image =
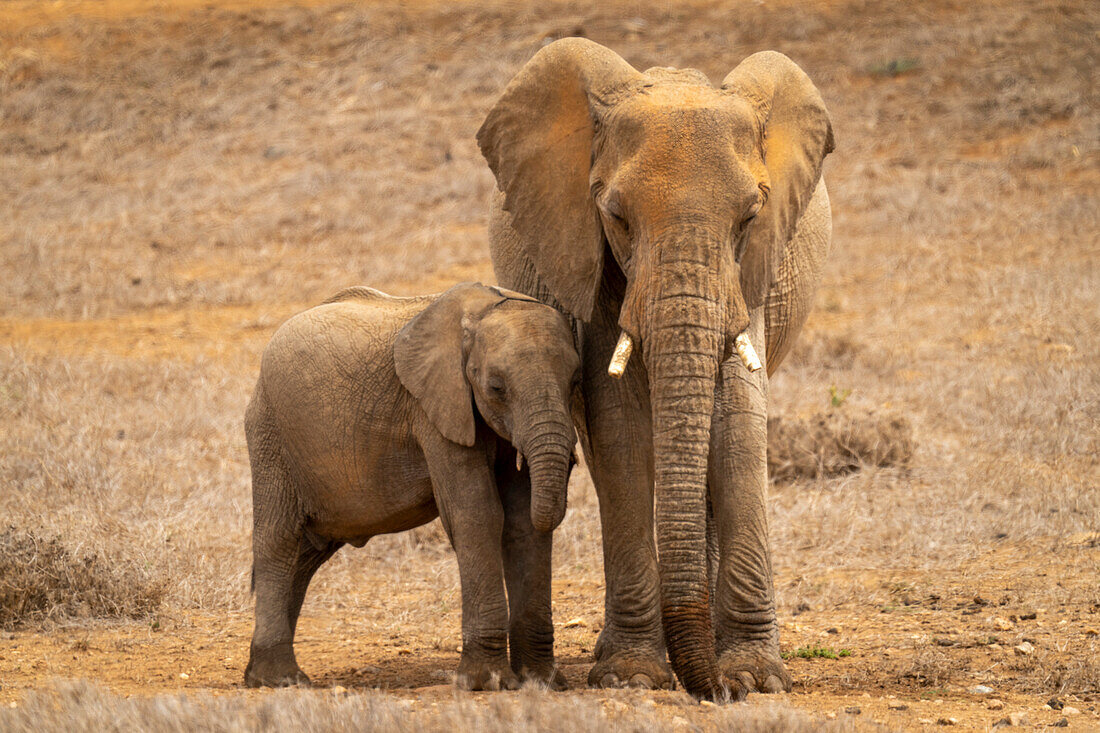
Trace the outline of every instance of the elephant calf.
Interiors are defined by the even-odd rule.
[[[309,683],[296,662],[292,641],[304,596],[312,575],[345,542],[360,547],[375,535],[411,529],[440,517],[457,556],[462,594],[462,652],[456,682],[467,689],[515,688],[521,680],[537,679],[559,689],[566,685],[554,664],[550,588],[551,532],[563,518],[575,438],[571,410],[578,388],[580,363],[569,324],[560,312],[520,294],[478,284],[460,284],[440,295],[398,298],[365,287],[352,288],[291,319],[276,332],[263,355],[260,376],[245,418],[253,487],[253,586],[256,596],[255,626],[245,678],[248,687]]]

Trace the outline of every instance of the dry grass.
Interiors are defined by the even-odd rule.
[[[17,709],[0,709],[0,728],[15,733],[49,730],[233,731],[289,730],[304,731],[417,731],[447,733],[458,730],[510,733],[553,731],[647,731],[669,728],[683,730],[734,730],[749,733],[859,730],[853,722],[822,722],[786,705],[730,706],[704,718],[696,705],[681,693],[676,702],[662,710],[641,695],[622,695],[601,701],[591,696],[553,694],[535,689],[489,696],[449,696],[427,706],[379,692],[349,695],[284,691],[260,698],[175,695],[125,699],[87,682],[56,683],[51,689],[29,694]]]
[[[8,203],[0,222],[0,334],[0,507],[7,525],[59,538],[74,558],[90,554],[147,567],[166,586],[165,613],[246,611],[251,501],[241,419],[264,338],[287,312],[355,283],[403,291],[434,290],[485,269],[485,199],[492,182],[472,136],[501,87],[545,39],[581,30],[637,65],[695,65],[717,80],[749,52],[774,47],[793,57],[819,85],[833,115],[839,148],[825,165],[834,209],[834,251],[806,335],[770,387],[788,455],[772,467],[800,466],[768,499],[781,618],[793,635],[800,608],[835,616],[855,610],[901,626],[889,577],[917,586],[913,597],[965,597],[972,583],[993,582],[1017,604],[1057,609],[1078,625],[1088,624],[1099,591],[1037,579],[1038,567],[1054,579],[1066,561],[1095,568],[1095,550],[1075,548],[1073,537],[1100,529],[1100,313],[1097,309],[1100,158],[1095,11],[1089,3],[895,3],[855,0],[820,4],[604,4],[598,9],[575,2],[450,7],[400,4],[171,8],[0,26],[0,199]],[[338,554],[317,576],[304,613],[337,615],[327,634],[392,639],[427,628],[447,650],[458,637],[458,577],[443,535],[436,524]],[[579,472],[571,489],[569,514],[555,538],[555,602],[586,618],[588,626],[562,635],[583,665],[602,615],[600,529],[591,481]],[[1055,689],[1068,674],[1096,687],[1078,638],[1008,674],[1020,690]],[[264,707],[235,701],[125,703],[86,691],[59,693],[126,716],[161,709],[200,716],[219,704],[246,729]],[[842,662],[863,685],[906,670],[859,654]],[[896,415],[909,424],[860,423],[873,437],[854,452],[846,419]],[[993,577],[988,558],[1010,546],[1022,548],[1010,571]],[[365,710],[375,703],[335,701],[322,709]]]
[[[0,532],[0,628],[8,629],[45,622],[73,619],[122,618],[144,618],[158,609],[165,594],[165,582],[127,557],[107,557],[96,554],[75,555],[59,538],[42,536],[33,532],[10,527]]]

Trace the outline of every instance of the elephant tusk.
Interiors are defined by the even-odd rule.
[[[612,377],[617,379],[622,377],[624,373],[633,349],[633,340],[627,332],[622,331],[613,353],[608,369],[608,374]]]
[[[744,331],[735,338],[735,348],[744,366],[751,372],[755,372],[762,369],[762,364],[747,334]]]
[[[517,472],[522,471],[523,461],[523,455],[521,451],[517,449],[516,454],[516,468]]]

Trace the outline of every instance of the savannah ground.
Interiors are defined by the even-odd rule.
[[[41,2],[0,2],[0,506],[0,730],[122,726],[170,727],[651,728],[939,727],[982,729],[1018,711],[1034,725],[1100,729],[1100,97],[1100,10],[1087,0],[1054,3],[825,1],[638,3],[372,3],[118,0]],[[250,489],[242,420],[263,345],[282,319],[350,284],[368,284],[394,293],[435,292],[459,280],[491,280],[485,224],[492,177],[476,149],[473,132],[512,74],[547,40],[580,33],[611,47],[636,66],[693,66],[717,80],[747,54],[772,47],[793,57],[818,84],[833,116],[838,147],[825,166],[834,212],[834,253],[800,346],[772,383],[774,412],[786,425],[907,419],[913,448],[909,461],[837,474],[810,441],[771,489],[769,506],[783,648],[795,691],[724,708],[693,705],[684,694],[582,689],[602,617],[603,583],[596,502],[587,474],[574,474],[567,518],[556,535],[554,603],[559,661],[577,692],[456,693],[447,685],[458,660],[460,600],[455,562],[438,524],[343,551],[317,574],[303,610],[296,651],[319,690],[245,691],[241,685],[250,634]]]

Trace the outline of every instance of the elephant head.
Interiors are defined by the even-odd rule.
[[[612,51],[585,39],[570,38],[545,46],[512,80],[478,132],[478,143],[494,174],[512,224],[539,277],[562,306],[582,321],[590,321],[601,279],[616,268],[626,277],[618,323],[623,333],[609,372],[622,372],[633,344],[639,341],[648,375],[653,418],[656,534],[662,592],[662,617],[671,664],[686,689],[697,696],[721,695],[710,618],[705,549],[706,472],[718,366],[736,350],[749,370],[761,367],[745,332],[751,316],[759,318],[781,254],[818,182],[824,157],[834,148],[831,123],[820,94],[803,71],[784,55],[770,51],[749,56],[716,89],[699,71],[656,68],[640,73]]]
[[[517,292],[465,282],[450,289],[414,318],[399,333],[393,349],[398,377],[443,436],[463,446],[474,446],[476,434],[474,405],[488,426],[517,448],[517,469],[526,455],[532,482],[531,519],[536,531],[551,532],[563,519],[566,506],[566,488],[576,439],[573,424],[574,394],[579,388],[580,363],[567,319],[556,310]]]

